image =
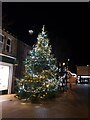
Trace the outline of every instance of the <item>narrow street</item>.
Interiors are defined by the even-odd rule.
[[[57,98],[47,102],[43,102],[42,104],[32,104],[31,102],[27,102],[27,103],[23,101],[18,100],[17,98],[13,97],[15,95],[1,95],[0,98],[0,102],[2,102],[2,118],[88,118],[89,116],[89,105],[90,101],[89,97],[90,85],[73,85],[71,90],[69,90],[66,92],[65,92],[62,94]]]

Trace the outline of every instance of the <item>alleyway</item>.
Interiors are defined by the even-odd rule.
[[[15,98],[14,95],[1,95],[0,98],[0,104],[2,101],[2,117],[5,118],[88,118],[89,112],[89,105],[90,101],[89,97],[90,85],[73,85],[72,90],[69,90],[60,95],[60,97],[47,102],[45,102],[41,104],[33,104],[29,102],[26,103]]]

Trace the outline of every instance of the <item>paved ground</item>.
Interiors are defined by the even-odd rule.
[[[90,89],[90,85],[73,85],[73,86],[72,90],[69,90],[60,95],[60,97],[55,99],[51,101],[45,102],[41,104],[33,104],[29,102],[26,103],[26,102],[18,100],[13,96],[15,95],[1,95],[0,98],[0,104],[2,101],[2,117],[5,118],[88,118],[89,116],[89,106],[90,100],[88,96],[89,94]]]

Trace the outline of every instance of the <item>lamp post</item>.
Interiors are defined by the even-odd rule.
[[[70,61],[69,57],[68,60],[66,62],[66,87],[67,85],[67,81],[68,69],[68,62]]]
[[[33,30],[30,30],[28,31],[30,35],[33,35],[34,31],[33,33]],[[32,81],[33,79],[33,77],[34,65],[33,66],[32,77]],[[35,53],[35,50],[34,51]]]
[[[69,66],[68,64],[70,60],[68,57],[67,64],[67,71]]]

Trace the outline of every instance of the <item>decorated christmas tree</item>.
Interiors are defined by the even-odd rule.
[[[22,99],[24,99],[22,98],[33,100],[31,101],[42,99],[47,99],[55,97],[56,94],[58,90],[59,85],[59,81],[57,79],[57,72],[58,68],[57,67],[57,63],[56,59],[52,53],[51,55],[51,45],[49,45],[49,40],[45,31],[45,26],[43,26],[42,31],[42,32],[38,34],[37,40],[37,44],[33,46],[33,49],[28,53],[24,62],[25,67],[25,71],[24,76],[22,79],[17,79],[17,90],[16,92],[18,97]]]

